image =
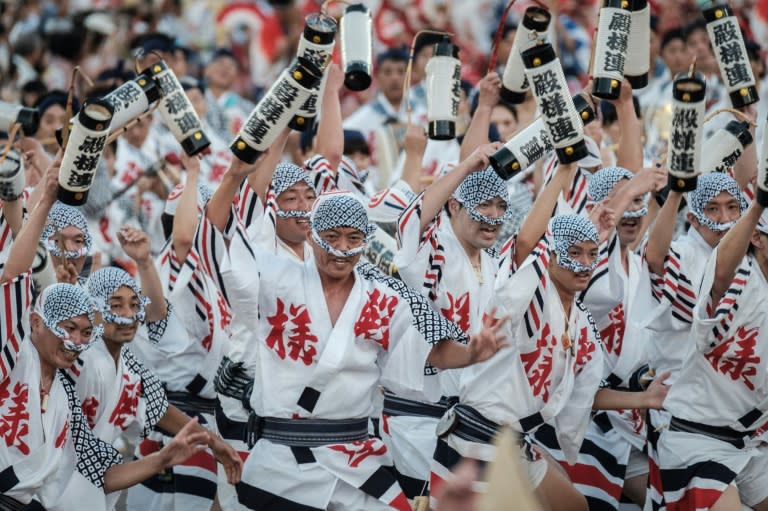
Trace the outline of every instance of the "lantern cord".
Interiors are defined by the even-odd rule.
[[[500,18],[499,23],[494,38],[487,71],[488,74],[496,68],[498,49],[500,42],[503,29],[506,23],[509,12],[514,4],[516,0],[510,0],[504,10]]]
[[[722,108],[713,112],[704,118],[704,122],[706,123],[714,117],[721,113],[728,112],[732,114],[741,120],[746,122],[752,127],[757,127],[757,123],[748,115],[738,110],[731,108]]]
[[[343,4],[348,6],[352,4],[344,0],[325,0],[321,5],[320,12],[322,15],[327,16],[327,11],[328,5],[333,3],[338,4]]]
[[[138,49],[134,56],[134,63],[137,74],[141,74],[141,63],[147,56],[152,55],[156,56],[159,61],[164,61],[162,56],[157,50],[153,50],[146,52],[142,49]]]
[[[689,67],[688,73],[689,77],[689,78],[693,78],[695,74],[696,70],[697,57],[695,55]]]
[[[407,124],[411,124],[412,107],[409,98],[410,92],[412,67],[416,43],[420,35],[428,33],[453,37],[452,33],[427,29],[424,29],[417,32],[414,36],[411,43],[408,62],[403,87],[403,99],[406,105],[407,119]]]
[[[143,119],[152,113],[159,103],[158,101],[148,109],[148,110],[127,123],[117,130],[109,134],[106,141],[106,144],[109,144],[115,141],[118,137],[124,133],[129,129],[134,126]]]
[[[16,135],[21,127],[21,123],[14,123],[12,127],[8,136],[8,140],[4,149],[0,157],[0,165],[5,161],[8,154],[14,142]]]

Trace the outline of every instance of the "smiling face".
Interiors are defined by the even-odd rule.
[[[722,191],[710,201],[706,203],[703,209],[703,213],[706,217],[714,222],[721,224],[735,221],[739,219],[741,215],[740,203],[738,199],[726,191]],[[689,211],[688,219],[691,224],[710,246],[715,247],[728,231],[714,231],[702,224]]]
[[[593,271],[583,272],[573,272],[557,264],[557,256],[554,252],[551,254],[552,260],[549,265],[549,274],[559,291],[574,295],[584,290],[589,284]],[[592,241],[583,241],[572,244],[567,252],[568,258],[584,266],[591,266],[597,259],[599,253],[597,244]]]
[[[349,257],[338,257],[327,252],[312,239],[309,233],[308,238],[312,248],[317,269],[321,276],[331,280],[343,280],[350,277],[362,254]],[[340,251],[348,251],[362,246],[365,242],[365,236],[360,230],[349,227],[339,227],[320,231],[319,236],[333,248]]]
[[[495,244],[502,225],[501,224],[493,225],[473,220],[465,209],[457,200],[452,198],[448,202],[451,215],[451,224],[456,235],[464,246],[468,245],[479,250],[491,247]],[[497,218],[505,214],[508,207],[507,202],[499,197],[495,197],[489,200],[481,202],[476,208],[477,212],[489,218]]]
[[[62,340],[47,328],[38,314],[33,312],[30,316],[30,321],[32,329],[32,340],[38,352],[42,363],[55,368],[62,369],[70,367],[78,357],[78,353],[65,349]],[[78,345],[84,345],[91,341],[93,333],[93,326],[87,315],[80,315],[59,322],[58,326],[68,333],[71,342]]]
[[[621,218],[617,226],[617,230],[620,243],[622,247],[627,247],[634,243],[639,235],[642,224],[643,217],[637,217],[635,218]],[[641,194],[634,197],[633,200],[627,208],[628,212],[640,211],[645,205],[645,195]],[[623,179],[616,184],[609,197],[614,196],[623,187],[629,183],[628,179]]]
[[[125,318],[131,318],[137,315],[140,310],[139,298],[133,290],[126,286],[122,286],[115,291],[109,298],[108,303],[109,311],[118,316]],[[132,341],[136,334],[139,325],[139,321],[135,321],[129,325],[118,325],[114,323],[104,322],[103,340],[108,343],[124,344]]]
[[[282,192],[277,198],[277,202],[278,208],[282,211],[296,211],[309,212],[316,198],[315,190],[304,181],[300,180],[295,183]],[[309,218],[282,218],[278,216],[276,220],[276,230],[277,236],[289,245],[295,245],[302,244],[306,238],[309,231]]]

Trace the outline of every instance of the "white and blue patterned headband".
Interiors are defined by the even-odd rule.
[[[145,318],[145,307],[150,303],[150,299],[142,294],[135,280],[124,270],[114,267],[106,267],[96,271],[88,278],[87,285],[91,298],[97,309],[102,315],[105,322],[125,326],[131,325],[137,322],[143,322]],[[109,298],[121,287],[127,287],[135,293],[139,303],[139,310],[136,315],[127,318],[110,312]]]
[[[81,353],[90,347],[94,341],[99,339],[103,331],[103,326],[94,324],[94,308],[86,291],[75,285],[63,283],[58,283],[48,286],[39,296],[35,304],[34,312],[39,315],[47,328],[57,337],[61,340],[67,350],[77,353]],[[60,327],[59,323],[85,314],[91,323],[93,330],[90,342],[82,344],[76,344],[71,341],[68,333]]]
[[[689,193],[688,197],[689,201],[689,210],[698,221],[707,228],[715,232],[721,232],[729,229],[737,222],[733,221],[722,223],[717,223],[707,217],[704,211],[707,204],[722,192],[726,192],[731,195],[739,201],[741,215],[747,209],[747,203],[736,181],[731,177],[726,174],[719,172],[712,172],[699,176],[696,189]]]
[[[274,197],[276,198],[285,191],[299,181],[305,181],[310,188],[315,189],[308,173],[302,168],[292,163],[281,163],[276,166],[270,186],[270,192],[274,193]],[[309,218],[310,214],[308,211],[294,210],[285,211],[278,208],[275,200],[275,212],[278,217],[283,218]]]
[[[509,207],[500,217],[491,218],[478,212],[477,207],[482,203],[498,197],[509,204],[508,184],[499,177],[491,166],[481,171],[475,172],[467,176],[455,191],[454,196],[463,206],[472,220],[490,225],[498,225],[502,224],[511,217],[512,212]]]
[[[366,247],[368,238],[375,232],[375,226],[369,223],[365,206],[353,195],[349,192],[342,192],[333,192],[320,195],[316,201],[311,212],[310,219],[311,234],[314,241],[327,252],[337,257],[351,257],[363,253]],[[320,236],[320,232],[341,227],[346,227],[359,230],[365,236],[366,242],[360,246],[346,251],[341,251],[334,248]]]
[[[633,179],[634,175],[627,169],[620,167],[606,167],[593,174],[588,181],[588,192],[591,200],[595,203],[603,201],[612,191],[619,182],[624,179],[629,180]],[[648,202],[650,194],[644,195],[644,205],[640,209],[633,211],[625,211],[622,218],[638,218],[644,216],[648,213]]]
[[[75,259],[86,255],[90,252],[92,245],[92,239],[88,229],[86,220],[82,213],[77,209],[57,201],[53,206],[49,212],[46,224],[42,232],[40,240],[44,243],[50,253],[59,258]],[[85,245],[82,249],[74,251],[62,251],[56,239],[51,239],[60,231],[70,226],[73,226],[80,230],[84,236]]]
[[[592,272],[597,264],[597,259],[588,266],[583,265],[573,260],[568,257],[568,250],[575,244],[581,242],[591,241],[599,246],[599,235],[597,229],[593,223],[585,217],[574,214],[565,214],[555,216],[550,223],[550,230],[553,241],[553,250],[557,256],[557,261],[558,265],[569,271],[576,273]]]

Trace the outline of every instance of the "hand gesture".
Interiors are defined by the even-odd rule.
[[[243,462],[236,450],[226,443],[217,435],[209,433],[212,439],[209,445],[217,460],[224,468],[227,478],[228,484],[237,484],[240,480],[242,474]]]
[[[123,226],[117,233],[118,241],[125,252],[130,258],[139,263],[148,261],[151,257],[151,245],[149,237],[145,232],[135,228],[127,226]]]
[[[406,131],[404,145],[406,154],[420,155],[423,156],[427,142],[427,138],[423,127],[413,124],[409,124]]]
[[[493,308],[488,314],[484,315],[482,330],[470,337],[470,341],[468,347],[470,351],[470,357],[471,363],[481,362],[490,358],[501,349],[507,346],[506,337],[499,334],[500,328],[509,320],[509,316],[499,318],[495,318],[496,308]]]
[[[663,409],[663,403],[671,386],[662,383],[671,376],[671,372],[667,371],[658,376],[648,387],[643,393],[644,394],[645,408],[650,409]]]
[[[188,176],[192,175],[199,176],[200,172],[200,160],[197,155],[195,156],[189,156],[184,152],[182,152],[180,158],[182,164],[184,169],[186,169]]]
[[[440,486],[436,496],[438,502],[436,511],[470,511],[475,509],[478,503],[479,495],[473,488],[473,483],[480,478],[480,471],[476,461],[468,458],[461,461],[448,479]]]
[[[77,284],[79,273],[75,265],[71,260],[62,257],[60,264],[55,267],[56,281],[60,283]]]
[[[331,63],[328,67],[327,71],[326,88],[332,91],[340,91],[344,84],[344,73],[337,64]]]
[[[634,190],[637,194],[641,194],[655,192],[663,188],[666,186],[668,179],[666,168],[654,166],[641,169],[631,180]]]
[[[259,165],[265,158],[269,151],[273,150],[271,146],[269,149],[261,154],[253,164],[250,164],[243,161],[236,157],[233,157],[229,168],[227,174],[239,180],[246,178],[250,174],[258,169]]]
[[[491,71],[479,81],[479,91],[478,106],[486,106],[491,108],[498,104],[500,96],[501,79],[495,71]]]
[[[633,103],[633,93],[632,86],[627,79],[622,80],[619,98],[612,100],[606,100],[618,108],[619,105],[628,103],[631,104]]]
[[[57,154],[55,159],[46,170],[44,177],[45,182],[40,184],[44,186],[43,199],[47,204],[52,205],[56,202],[58,191],[58,178],[63,154],[61,148]]]
[[[475,172],[485,170],[490,164],[489,157],[497,151],[503,145],[499,142],[493,142],[493,143],[481,145],[470,154],[462,163],[467,166],[469,172]]]
[[[615,227],[616,224],[614,211],[606,206],[607,199],[595,205],[589,215],[589,217],[598,230],[600,244],[607,240],[609,235]]]
[[[183,462],[196,453],[206,448],[209,437],[208,431],[196,431],[198,428],[198,419],[196,417],[191,420],[175,435],[173,439],[160,450],[158,454],[161,458],[164,469],[170,468]]]

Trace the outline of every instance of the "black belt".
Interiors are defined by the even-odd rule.
[[[215,413],[216,405],[216,399],[208,399],[200,397],[196,395],[185,392],[166,391],[166,395],[169,403],[175,406],[188,414],[193,413],[204,413],[213,415]]]
[[[254,379],[247,374],[242,362],[234,362],[227,357],[223,357],[214,380],[214,387],[216,392],[224,396],[240,400],[246,410],[250,410],[250,397],[253,387]]]
[[[744,439],[753,435],[755,430],[740,432],[729,427],[717,426],[712,426],[685,420],[673,416],[670,421],[670,430],[675,431],[699,434],[728,443],[739,449],[744,448],[745,444]]]
[[[222,438],[229,440],[235,440],[245,442],[247,442],[247,423],[232,420],[226,416],[221,407],[219,400],[217,398],[215,405],[215,418],[218,432]]]
[[[429,417],[439,419],[445,414],[446,410],[456,403],[451,400],[455,398],[442,397],[439,403],[424,402],[403,398],[389,392],[385,392],[383,407],[383,414],[390,416],[404,416]]]
[[[365,440],[369,437],[368,428],[368,418],[336,420],[314,419],[297,419],[261,417],[252,412],[249,417],[247,429],[247,444],[251,449],[258,439],[266,439],[278,444],[294,447],[316,447],[330,444],[343,443]]]
[[[0,495],[0,511],[21,511],[25,509],[27,505],[11,497],[1,494]]]
[[[438,436],[444,436],[448,433],[453,433],[460,438],[469,441],[480,443],[490,443],[500,427],[497,423],[486,418],[474,408],[464,404],[459,404],[448,410],[438,426]],[[522,441],[522,435],[532,432],[546,422],[539,412],[518,421],[523,432],[518,432],[519,440]],[[451,422],[451,415],[454,415],[453,425],[445,424],[446,420]]]

